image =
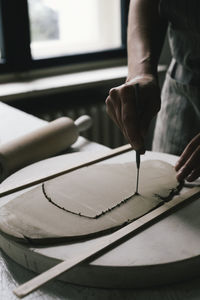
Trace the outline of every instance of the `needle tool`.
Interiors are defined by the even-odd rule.
[[[139,186],[139,179],[140,163],[140,151],[137,150],[136,153],[136,162],[137,172],[136,185],[135,194],[137,195],[139,194],[138,190]],[[136,84],[135,87],[135,93],[136,105],[136,109],[138,116],[138,120],[139,122],[139,118],[141,113],[139,98],[139,84]]]

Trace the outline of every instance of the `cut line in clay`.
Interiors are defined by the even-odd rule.
[[[121,206],[129,201],[133,200],[133,198],[139,196],[141,197],[142,196],[140,193],[136,192],[134,194],[127,198],[122,200],[122,201],[112,207],[105,210],[93,217],[80,213],[82,212],[77,213],[65,208],[66,207],[62,207],[55,202],[50,196],[48,196],[47,192],[45,189],[45,183],[43,183],[42,186],[42,190],[45,197],[49,202],[58,208],[68,213],[69,213],[82,217],[90,219],[97,219],[108,213],[112,211],[116,208]],[[183,186],[183,182],[179,183],[177,187],[171,189],[169,195],[168,195],[164,197],[158,194],[155,194],[155,197],[164,202],[159,205],[165,204],[163,203],[168,202],[173,199],[174,196],[178,195],[181,190]]]

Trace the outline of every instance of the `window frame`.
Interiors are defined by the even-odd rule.
[[[126,58],[127,48],[126,44],[127,42],[127,30],[128,14],[129,0],[120,0],[121,4],[121,32],[122,46],[118,48],[95,52],[54,57],[50,58],[33,59],[31,55],[30,43],[31,41],[28,8],[28,1],[26,0],[15,1],[11,0],[0,0],[0,28],[1,26],[0,35],[0,42],[2,46],[2,61],[0,64],[0,74],[9,73],[15,73],[33,70],[78,64],[87,62],[104,61],[112,59],[122,58]]]

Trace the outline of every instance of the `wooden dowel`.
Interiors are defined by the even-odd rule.
[[[118,155],[129,151],[133,149],[132,148],[129,144],[122,146],[109,151],[108,153],[103,155],[101,154],[94,159],[89,159],[83,163],[81,165],[80,163],[74,166],[63,171],[58,172],[54,174],[32,181],[28,183],[23,184],[19,186],[16,186],[10,189],[5,190],[1,192],[0,193],[0,198],[19,191],[36,185],[55,178],[68,173],[76,170],[102,161],[113,157]]]
[[[72,259],[64,261],[58,264],[52,268],[34,278],[33,279],[18,287],[13,291],[15,295],[21,298],[29,294],[40,287],[44,284],[55,278],[65,272],[71,269],[77,265],[89,259],[91,259],[99,255],[104,251],[109,249],[117,244],[126,238],[131,235],[132,236],[140,231],[145,229],[149,225],[150,225],[157,220],[162,216],[168,213],[187,201],[190,200],[194,200],[200,197],[200,188],[196,187],[179,198],[175,198],[169,202],[164,204],[158,208],[147,214],[135,221],[127,225],[108,236],[107,236],[88,250],[87,253],[84,253]]]

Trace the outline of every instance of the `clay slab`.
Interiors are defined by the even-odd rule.
[[[59,242],[65,240],[83,239],[87,237],[93,237],[120,227],[129,222],[143,215],[164,202],[160,197],[166,197],[177,185],[174,168],[170,164],[160,161],[151,161],[142,162],[140,173],[140,185],[139,189],[140,195],[135,195],[136,168],[135,163],[114,164],[110,165],[106,164],[98,164],[69,173],[47,182],[40,186],[14,199],[0,209],[0,230],[10,236],[24,242],[30,241],[39,243],[52,242]]]

